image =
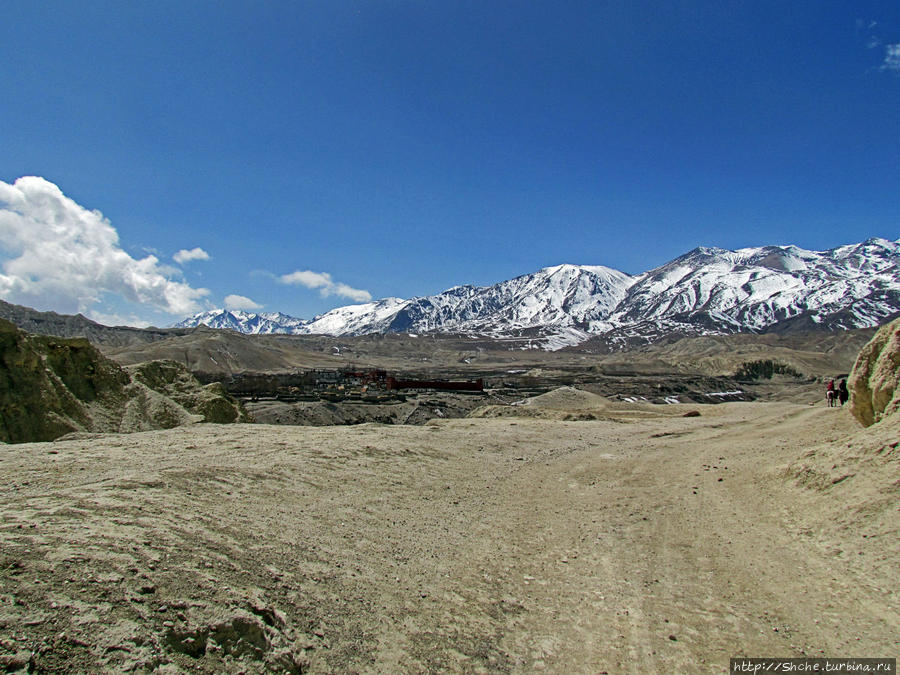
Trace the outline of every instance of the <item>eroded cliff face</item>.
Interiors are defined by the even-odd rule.
[[[0,441],[14,443],[52,440],[74,431],[105,432],[126,432],[168,428],[184,424],[203,421],[218,422],[246,421],[246,415],[239,403],[217,386],[204,387],[182,366],[172,362],[145,364],[125,369],[101,355],[95,347],[83,338],[60,338],[27,334],[6,321],[0,319]]]
[[[848,387],[851,393],[851,413],[865,426],[870,426],[895,413],[900,407],[900,331],[900,317],[892,322],[881,327],[873,338],[860,352],[848,381]]]

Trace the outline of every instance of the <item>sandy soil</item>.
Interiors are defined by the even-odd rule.
[[[128,435],[84,435],[53,443],[0,446],[0,666],[46,672],[391,672],[724,673],[733,656],[897,656],[900,621],[898,601],[898,458],[896,434],[860,435],[848,411],[783,403],[614,408],[592,421],[512,417],[432,421],[423,426],[292,427],[256,425],[203,425]]]

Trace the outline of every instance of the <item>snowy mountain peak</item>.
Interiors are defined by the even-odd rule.
[[[690,251],[682,257],[688,258],[707,257],[720,257],[736,252],[716,247],[699,246]]]
[[[689,334],[768,330],[788,324],[831,329],[874,326],[900,312],[900,242],[876,238],[818,253],[790,245],[745,248],[732,251],[713,247],[699,247],[653,270],[634,276],[603,266],[560,264],[489,286],[459,285],[435,295],[407,299],[393,298],[336,308],[309,321],[277,313],[255,314],[240,311],[212,310],[182,321],[179,326],[205,325],[251,333],[318,333],[336,335],[396,332],[470,332],[501,337],[539,333],[545,346],[560,347],[603,333],[636,337],[674,332]]]
[[[308,332],[303,329],[310,322],[278,312],[257,314],[239,310],[215,309],[195,315],[175,324],[175,327],[193,327],[203,325],[212,328],[234,330],[238,332],[249,334],[262,334],[283,333],[294,334]]]

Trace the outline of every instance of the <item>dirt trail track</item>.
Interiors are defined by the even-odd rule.
[[[842,542],[822,522],[831,495],[800,486],[782,470],[811,444],[841,439],[854,426],[846,411],[785,404],[728,404],[700,408],[702,417],[680,417],[687,407],[648,408],[647,414],[585,423],[508,418],[447,420],[420,427],[369,425],[334,428],[201,425],[167,431],[0,447],[0,656],[29,660],[37,672],[122,672],[391,672],[724,673],[732,656],[897,656],[900,635],[895,548],[883,548],[881,536]]]

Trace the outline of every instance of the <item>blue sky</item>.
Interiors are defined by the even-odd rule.
[[[79,2],[13,3],[3,8],[0,41],[0,298],[45,309],[82,312],[100,320],[167,324],[191,310],[226,304],[309,317],[339,305],[371,298],[430,294],[462,283],[489,284],[559,263],[600,264],[638,274],[701,244],[726,248],[790,243],[818,251],[872,237],[900,238],[900,2],[888,1],[732,2],[413,1],[219,2]],[[43,179],[14,187],[22,175]]]

